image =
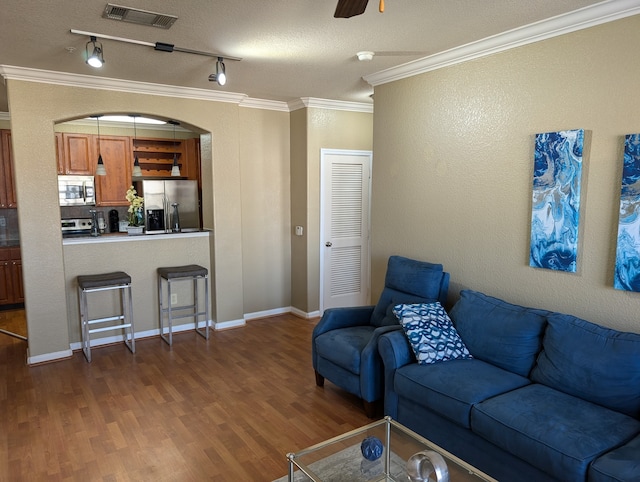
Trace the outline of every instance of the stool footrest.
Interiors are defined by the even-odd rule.
[[[87,323],[89,325],[100,323],[108,322],[111,321],[122,320],[124,319],[124,315],[118,315],[120,316],[115,316],[103,318],[88,320]],[[117,328],[120,325],[116,325]]]
[[[88,333],[96,333],[106,331],[107,331],[130,328],[132,324],[128,323],[130,324],[125,324],[119,325],[96,328],[88,330]]]

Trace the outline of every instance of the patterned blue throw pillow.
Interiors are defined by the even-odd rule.
[[[446,312],[439,302],[424,304],[399,304],[394,307],[394,313],[399,320],[412,347],[419,364],[425,365],[448,360],[472,357],[459,335]]]

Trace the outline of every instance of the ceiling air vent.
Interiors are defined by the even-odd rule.
[[[170,15],[147,11],[108,3],[103,14],[103,18],[113,19],[114,20],[167,29],[171,27],[179,17]]]

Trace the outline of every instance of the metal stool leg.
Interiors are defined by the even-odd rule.
[[[131,285],[129,284],[121,290],[121,300],[127,300],[123,304],[122,312],[125,317],[124,320],[125,324],[129,324],[129,335],[127,335],[127,330],[123,333],[125,343],[131,352],[131,353],[135,353],[135,335],[132,304],[132,292]]]
[[[80,303],[80,311],[82,334],[82,347],[84,355],[88,362],[91,362],[91,352],[89,331],[88,312],[87,294],[83,289],[79,287],[78,292]]]

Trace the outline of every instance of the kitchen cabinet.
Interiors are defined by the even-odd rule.
[[[13,304],[24,302],[24,297],[22,271],[21,253],[19,247],[5,247],[0,249],[0,305]]]
[[[131,182],[131,176],[133,161],[131,154],[129,137],[115,136],[100,136],[100,150],[107,173],[106,176],[95,176],[96,190],[96,202],[97,206],[128,206],[128,201],[124,198]],[[96,151],[96,165],[98,155]]]
[[[3,129],[0,132],[0,208],[17,208],[17,203],[14,184],[11,141],[11,131]]]
[[[93,175],[95,171],[95,165],[97,160],[95,136],[88,134],[62,133],[62,149],[58,149],[58,173],[68,175]]]
[[[192,180],[197,180],[200,187],[200,142],[199,138],[190,138],[183,141],[184,161],[181,172],[182,177]]]

